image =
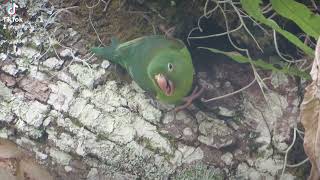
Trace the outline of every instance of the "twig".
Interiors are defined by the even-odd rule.
[[[307,158],[302,161],[296,164],[291,165],[287,164],[286,166],[292,168],[298,167],[309,161],[309,158]]]
[[[307,162],[308,162],[309,158],[307,158],[304,160],[296,164],[290,165],[291,164],[287,164],[287,161],[288,155],[294,144],[296,140],[296,134],[297,132],[300,133],[300,130],[296,127],[292,130],[294,130],[294,133],[292,142],[289,147],[288,147],[284,153],[285,153],[285,155],[282,171],[280,178],[280,180],[284,178],[283,177],[286,167],[288,167],[295,168],[300,166]],[[302,131],[301,133],[303,133]]]
[[[268,3],[266,6],[261,9],[263,14],[265,14],[271,11],[272,9],[273,11],[271,4],[272,3]]]
[[[188,39],[203,39],[208,38],[221,36],[226,35],[229,33],[230,33],[240,30],[243,26],[243,24],[241,24],[236,28],[227,32],[220,33],[216,34],[201,36],[188,36]]]
[[[280,180],[284,178],[283,177],[287,164],[287,160],[289,151],[291,150],[296,140],[296,128],[294,128],[294,133],[292,142],[288,148],[286,149],[285,154],[283,166],[280,178]]]
[[[250,54],[249,53],[247,49],[244,49],[237,46],[233,41],[230,35],[229,25],[228,20],[223,8],[219,5],[222,1],[215,1],[217,5],[215,6],[213,10],[207,12],[206,14],[208,13],[212,13],[214,11],[218,8],[220,9],[225,20],[226,32],[223,34],[226,34],[228,37],[229,41],[234,48],[238,50],[246,53],[247,57],[251,60]],[[265,98],[266,99],[265,93],[264,92],[263,87],[267,88],[263,81],[257,72],[256,69],[251,61],[250,60],[251,67],[252,67],[255,78],[257,81],[260,87]],[[205,15],[203,15],[199,18],[198,23],[198,27],[191,30],[188,36],[188,37],[193,38],[189,36],[194,30],[199,29],[201,32],[202,30],[200,26],[200,21]],[[242,25],[245,26],[244,22],[243,21],[239,12],[237,14],[239,18]],[[224,1],[225,2],[229,2],[230,4],[230,1]],[[234,8],[236,8],[235,5]],[[248,28],[247,30],[249,31]],[[215,36],[214,34],[213,36]]]
[[[90,6],[86,3],[85,3],[87,8],[90,9],[92,9],[96,7],[100,4],[101,1],[105,4],[105,6],[103,10],[104,13],[107,9],[111,1],[112,0],[108,0],[107,3],[105,0],[99,0],[97,3],[91,6]]]
[[[225,32],[221,33],[208,35],[204,36],[188,36],[188,39],[204,39],[214,37],[223,36],[229,33],[231,33],[239,30],[244,26],[241,24],[236,28],[235,29],[228,31],[230,32]]]
[[[317,5],[314,0],[311,0],[311,2],[316,11],[318,11],[319,10]]]
[[[209,1],[207,0],[205,6],[204,10],[204,14],[198,19],[198,26],[194,28],[190,31],[187,39],[189,44],[189,39],[203,39],[212,37],[216,37],[222,35],[227,35],[229,41],[233,47],[239,51],[244,52],[250,61],[251,66],[254,74],[255,79],[251,83],[244,87],[232,93],[221,96],[208,99],[200,99],[204,102],[208,102],[228,97],[245,90],[251,86],[256,82],[258,83],[262,93],[266,101],[269,108],[271,108],[271,104],[268,100],[264,90],[269,88],[264,84],[264,81],[269,78],[261,79],[261,78],[252,62],[252,59],[249,53],[248,49],[242,48],[236,45],[231,37],[230,33],[237,31],[243,27],[245,30],[257,45],[259,49],[263,52],[257,41],[247,27],[242,18],[247,17],[255,23],[261,27],[260,25],[249,16],[244,13],[240,8],[238,8],[232,0],[224,0],[220,1],[214,0],[216,6],[212,10],[208,11],[207,8]],[[226,30],[226,32],[198,37],[191,37],[192,32],[198,30],[203,33],[202,27],[200,26],[200,22],[204,17],[208,18],[218,7],[223,14]],[[283,178],[284,172],[286,167],[297,167],[301,165],[307,161],[307,159],[297,164],[291,165],[287,164],[288,154],[292,148],[296,140],[297,133],[301,138],[303,133],[295,127],[294,130],[294,134],[293,141],[285,151],[284,163],[282,169],[281,178]],[[236,28],[232,30],[229,30],[229,26],[228,19],[226,15],[227,8],[226,4],[231,5],[234,11],[237,15],[240,21],[240,25]],[[292,60],[286,58],[279,50],[276,37],[276,33],[277,32],[273,31],[274,41],[274,45],[277,52],[281,58],[287,62],[291,63],[295,63],[302,62],[303,65],[306,61],[305,59],[295,60],[291,57]],[[264,15],[265,14],[273,10],[270,3],[262,9]],[[271,137],[271,144],[272,142],[272,135],[269,127],[266,121]],[[275,17],[276,13],[273,13],[269,18]],[[262,27],[261,29],[265,31]],[[223,4],[223,6],[220,5]]]
[[[269,35],[269,32],[264,28],[259,24],[261,23],[259,23],[255,20],[253,19],[255,18],[253,18],[245,13],[245,12],[240,9],[238,9],[240,13],[245,14],[240,16],[244,17],[249,18],[251,21],[263,31],[264,31],[264,33]]]
[[[206,2],[204,8],[204,17],[209,18],[210,15],[209,13],[209,16],[207,16],[208,12],[207,14],[207,8],[210,0],[206,0]]]
[[[275,49],[279,57],[285,61],[289,63],[296,63],[295,61],[287,59],[288,58],[285,58],[279,50],[276,36],[276,32],[273,28],[273,36]],[[292,60],[293,58],[288,55],[285,56],[289,56]]]
[[[147,15],[143,13],[142,16],[145,20],[146,19],[149,24],[151,24],[151,25],[153,29],[153,34],[156,35],[157,33],[156,29],[154,25],[150,19]]]
[[[206,99],[202,98],[201,101],[204,102],[209,102],[225,98],[231,96],[232,96],[245,90],[252,86],[256,81],[256,79],[253,80],[253,81],[244,87],[238,90],[228,94],[217,97],[212,98],[208,99]]]
[[[250,61],[251,62],[249,62],[253,71],[255,77],[265,98],[266,99],[267,99],[265,95],[264,90],[263,88],[267,88],[267,87],[264,83],[259,74],[258,74],[256,69],[252,62],[252,59],[249,53],[248,49],[241,48],[236,45],[235,44],[232,39],[230,33],[227,34],[229,41],[234,48],[240,51],[245,52],[245,53]],[[220,5],[219,7],[224,17],[226,24],[226,28],[228,33],[229,30],[228,20],[226,15]],[[242,23],[244,23],[243,20]],[[238,15],[240,15],[239,13]]]
[[[59,9],[50,15],[44,26],[45,29],[50,22],[54,22],[55,18],[62,12],[66,12],[70,14],[72,13],[68,10],[70,9],[79,8],[79,6],[74,6],[70,7]]]
[[[236,6],[231,2],[233,1],[229,1],[229,3],[234,9],[236,13],[237,14],[240,21],[242,23],[244,28],[251,38],[253,39],[257,46],[261,51],[262,53],[263,51],[259,44],[252,34],[249,30],[244,22],[242,17],[239,11]]]
[[[63,71],[67,68],[77,59],[79,59],[79,58],[74,55],[74,49],[70,47],[68,47],[62,44],[54,37],[54,35],[58,29],[62,27],[63,26],[58,27],[55,27],[54,31],[50,34],[49,32],[45,32],[47,35],[49,43],[49,46],[43,54],[38,58],[37,57],[38,62],[42,57],[44,57],[52,48],[57,58],[61,61],[63,61],[60,57],[54,45],[55,44],[59,45],[59,46],[70,50],[71,52],[72,59],[70,63],[61,70],[62,71]],[[44,28],[46,28],[49,23],[53,23],[56,24],[55,20],[56,16],[63,12],[70,13],[69,9],[77,8],[79,6],[75,6],[71,7],[60,9],[53,13],[48,19],[44,25]],[[93,77],[93,72],[91,67],[86,61],[91,59],[93,56],[92,54],[88,59],[84,60],[81,59],[79,60],[91,70],[91,74]],[[47,80],[50,80],[58,74],[59,73],[55,73],[55,74],[48,78]],[[91,21],[91,24],[93,27],[95,29],[92,23]]]
[[[267,18],[267,19],[271,19],[277,15],[277,13],[273,12],[275,13],[273,13],[268,17]]]
[[[98,33],[96,29],[93,24],[92,20],[91,19],[92,9],[90,9],[89,12],[89,21],[92,27],[93,28],[96,35],[100,43],[101,46],[101,43],[104,47],[105,45],[100,38]]]
[[[94,8],[98,6],[100,4],[101,0],[98,0],[98,2],[92,6],[89,6],[86,1],[86,3],[85,3],[87,8],[90,9]]]
[[[103,12],[105,12],[108,8],[111,1],[112,0],[108,0],[106,3],[105,0],[102,0],[103,3],[105,3],[105,8],[104,6]]]

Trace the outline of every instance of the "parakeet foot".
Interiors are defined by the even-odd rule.
[[[187,97],[185,97],[184,96],[183,101],[187,102],[186,103],[182,105],[175,108],[174,111],[176,113],[186,108],[192,104],[193,100],[194,100],[200,96],[204,91],[205,88],[202,86],[200,90],[197,93],[198,87],[199,86],[196,86],[191,95]]]

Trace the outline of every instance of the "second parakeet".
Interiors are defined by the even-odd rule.
[[[194,70],[190,54],[184,43],[177,39],[164,37],[164,36],[153,35],[151,36],[146,36],[123,43],[119,43],[114,37],[109,47],[95,47],[91,49],[94,54],[118,64],[125,68],[134,81],[143,89],[148,92],[150,92],[155,95],[157,99],[163,102],[171,104],[177,104],[181,103],[183,98],[187,96],[192,87]]]

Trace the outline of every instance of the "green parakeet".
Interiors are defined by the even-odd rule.
[[[91,49],[94,54],[118,64],[125,68],[134,81],[143,89],[148,92],[150,92],[156,96],[156,98],[163,102],[171,104],[176,104],[181,103],[183,98],[188,94],[192,87],[194,70],[190,54],[183,42],[177,39],[164,37],[164,36],[153,35],[151,36],[146,36],[129,41],[121,44],[114,38],[112,40],[111,46],[107,47],[95,47]]]

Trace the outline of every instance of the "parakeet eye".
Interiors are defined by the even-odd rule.
[[[173,71],[173,65],[170,63],[168,63],[168,68],[169,72]]]

